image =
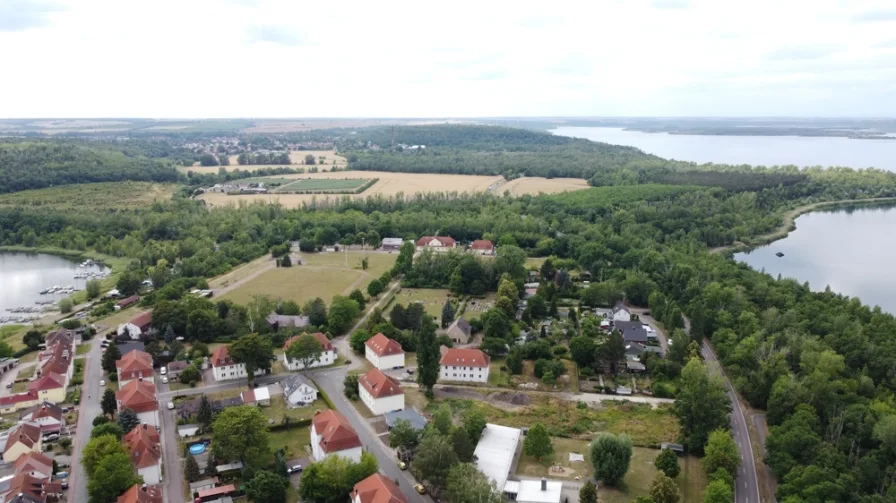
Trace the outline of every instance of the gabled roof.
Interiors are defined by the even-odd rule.
[[[614,328],[620,332],[626,342],[637,342],[646,344],[647,340],[647,333],[644,329],[642,323],[639,321],[614,321]]]
[[[622,311],[629,313],[630,313],[630,309],[621,301],[617,301],[614,306],[613,309],[613,313],[617,312]]]
[[[272,313],[265,319],[270,325],[277,324],[279,328],[289,327],[302,328],[308,326],[310,323],[310,317],[306,316],[301,316],[279,315],[275,313]]]
[[[134,349],[125,354],[122,358],[116,361],[116,367],[120,378],[125,378],[126,373],[138,373],[140,374],[148,372],[149,374],[153,374],[153,365],[152,356],[148,353]]]
[[[373,368],[365,374],[359,378],[359,385],[363,387],[374,399],[404,394],[397,380],[386,375],[377,368]]]
[[[21,499],[11,499],[11,501],[32,502],[46,502],[46,496],[44,493],[45,488],[52,492],[56,493],[61,492],[61,487],[57,484],[50,483],[49,478],[43,477],[35,477],[25,473],[21,473],[14,476],[10,481],[6,494],[11,497],[13,496],[21,496]]]
[[[400,344],[396,341],[387,337],[380,332],[366,341],[365,345],[370,348],[373,352],[379,356],[403,354],[404,352]]]
[[[221,346],[212,353],[211,360],[212,366],[216,367],[232,365],[235,364],[229,354],[228,346]]]
[[[144,424],[140,424],[123,437],[123,443],[127,446],[132,461],[137,469],[144,468],[158,464],[161,457],[160,436],[158,431],[155,426]]]
[[[313,337],[320,343],[323,348],[323,351],[335,351],[334,347],[332,343],[326,336],[326,335],[320,332],[317,332],[313,334],[309,334],[305,333],[294,336],[290,338],[285,342],[283,347],[284,351],[293,343],[303,336],[309,335]]]
[[[320,446],[325,453],[337,452],[361,446],[361,442],[357,434],[348,421],[342,414],[334,410],[328,410],[323,412],[317,412],[313,418],[313,427],[315,432],[321,437]]]
[[[146,380],[140,379],[136,379],[127,383],[120,391],[116,392],[116,400],[120,402],[119,409],[129,408],[138,413],[143,412],[147,412],[158,408],[158,404],[155,385]]]
[[[245,390],[240,394],[244,404],[252,404],[257,402],[261,402],[266,400],[270,400],[270,394],[269,389],[266,385],[261,387]]]
[[[494,248],[493,243],[489,240],[474,240],[471,246],[472,249],[479,250],[490,250]]]
[[[132,319],[128,322],[142,329],[148,328],[152,321],[152,311],[148,311]]]
[[[15,404],[34,400],[35,402],[38,398],[37,391],[26,391],[28,392],[14,394],[8,396],[0,397],[0,406],[5,407]]]
[[[30,449],[40,441],[41,434],[40,427],[36,424],[24,422],[18,424],[9,430],[7,442],[4,448],[4,454],[10,450],[16,443],[22,443]]]
[[[376,473],[355,484],[351,497],[352,501],[360,500],[360,503],[408,503],[407,499],[400,490],[394,481],[378,473]]]
[[[441,356],[440,365],[476,367],[488,367],[490,362],[489,356],[479,349],[464,349],[450,348]]]
[[[185,361],[173,361],[168,364],[167,369],[168,373],[175,372],[179,372],[183,370],[188,367],[190,363]]]
[[[128,297],[119,301],[116,305],[120,307],[125,307],[130,305],[138,301],[139,301],[140,297],[136,295],[135,295]]]
[[[456,242],[453,238],[445,236],[424,236],[417,240],[416,245],[419,246],[427,246],[434,240],[440,243],[440,246],[445,247],[452,247],[456,246]]]
[[[162,503],[163,499],[162,492],[158,487],[135,484],[122,494],[116,501],[116,503]]]
[[[282,384],[285,396],[289,396],[297,389],[303,385],[305,385],[317,391],[318,391],[316,387],[308,378],[301,374],[293,374],[288,377]]]
[[[463,318],[464,317],[460,317],[456,320],[455,320],[449,328],[449,330],[456,328],[458,329],[468,337],[472,334],[472,328],[468,321]]]
[[[47,475],[52,474],[53,460],[44,454],[31,451],[20,456],[14,463],[16,474],[36,472]]]
[[[63,417],[63,412],[61,407],[53,403],[46,401],[24,410],[20,415],[20,419],[28,418],[32,421],[46,417],[51,417],[61,421]]]

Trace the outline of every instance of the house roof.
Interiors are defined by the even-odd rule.
[[[320,444],[323,451],[327,453],[337,452],[361,446],[361,442],[357,434],[348,421],[342,414],[337,411],[331,409],[323,412],[318,411],[313,418],[313,425],[314,431],[321,437]]]
[[[647,343],[647,333],[644,329],[640,321],[614,321],[614,328],[620,332],[626,342],[630,342]]]
[[[456,320],[455,320],[449,328],[449,330],[458,329],[468,337],[472,334],[472,328],[468,321],[462,317],[460,317]]]
[[[378,473],[376,473],[355,484],[351,497],[352,501],[360,500],[360,503],[408,503],[407,499],[403,494],[394,481]]]
[[[115,362],[119,377],[123,377],[127,373],[145,373],[143,372],[153,373],[153,365],[152,356],[148,353],[134,349],[128,352],[120,359]]]
[[[445,247],[452,247],[456,246],[456,242],[453,238],[445,236],[424,236],[417,240],[416,245],[419,246],[428,246],[434,240],[438,241],[440,246]]]
[[[503,488],[508,476],[522,433],[520,429],[488,423],[474,451],[476,458],[476,465],[489,479],[495,483],[496,487]]]
[[[128,297],[119,301],[116,305],[120,307],[124,307],[132,304],[138,301],[139,301],[139,296],[135,295]]]
[[[494,248],[493,243],[489,240],[474,240],[472,243],[471,248],[477,250],[490,250]]]
[[[33,421],[41,418],[50,417],[62,421],[63,416],[63,412],[61,407],[51,402],[45,401],[27,409],[20,414],[20,419],[28,418]]]
[[[116,392],[116,400],[120,403],[118,409],[129,408],[138,413],[143,412],[147,412],[158,408],[158,404],[155,385],[147,380],[137,379],[128,382],[120,391]]]
[[[52,474],[53,460],[44,454],[31,451],[17,458],[14,463],[15,469],[15,473],[24,473],[37,472],[43,474]]]
[[[389,412],[384,415],[386,423],[389,428],[393,427],[396,422],[400,420],[407,420],[415,430],[422,431],[428,422],[424,416],[414,409],[404,409],[397,411]]]
[[[163,499],[162,492],[158,487],[135,484],[122,494],[116,501],[116,503],[162,503]]]
[[[131,457],[132,461],[137,469],[144,468],[158,464],[161,457],[160,436],[158,431],[155,426],[144,423],[136,427],[123,437],[123,442],[127,447]]]
[[[272,313],[265,319],[270,325],[277,324],[278,328],[287,327],[303,328],[310,324],[310,317],[306,316],[301,316],[279,315],[275,313]]]
[[[198,492],[198,498],[203,500],[207,498],[219,495],[224,495],[229,494],[236,491],[236,487],[232,484],[228,484],[230,485],[221,486],[210,489],[204,490]]]
[[[366,341],[365,345],[370,348],[373,352],[379,356],[403,354],[404,352],[400,344],[396,341],[387,337],[381,333],[378,333]]]
[[[38,398],[36,391],[26,391],[28,392],[14,394],[8,396],[0,397],[0,406],[5,407],[15,404],[34,400],[35,402]]]
[[[51,484],[48,477],[37,477],[24,473],[18,473],[10,481],[7,491],[7,495],[23,496],[20,500],[13,499],[10,501],[19,501],[28,502],[33,501],[42,502],[46,502],[45,488],[48,492],[61,493],[61,486],[58,484]]]
[[[450,348],[441,356],[440,365],[480,367],[488,367],[490,362],[489,356],[479,349],[464,349]]]
[[[374,399],[399,395],[404,393],[397,380],[386,375],[377,368],[373,368],[365,374],[359,378],[359,385],[363,387]]]
[[[267,386],[251,389],[242,392],[241,395],[244,404],[250,404],[267,400],[270,400],[270,394],[269,390]]]
[[[383,238],[381,244],[384,246],[388,245],[395,246],[400,246],[404,243],[402,238]]]
[[[184,370],[188,365],[189,367],[189,362],[183,361],[173,361],[168,364],[167,369],[168,373],[175,372],[179,372]]]
[[[290,338],[285,342],[283,347],[284,351],[293,343],[303,336],[310,335],[316,339],[322,346],[324,351],[335,351],[334,347],[332,343],[326,336],[326,335],[320,332],[315,332],[317,333],[311,334],[305,333],[294,336]]]
[[[4,450],[4,454],[10,450],[16,443],[22,443],[30,449],[40,441],[41,433],[39,425],[32,423],[24,422],[18,424],[9,430],[8,437]]]
[[[303,385],[305,385],[317,391],[316,387],[308,378],[301,374],[293,374],[284,380],[282,384],[285,396],[290,396],[296,390]]]
[[[562,498],[562,489],[563,483],[558,481],[520,480],[518,485],[516,501],[523,503],[559,503]],[[544,483],[544,489],[541,488]]]
[[[218,367],[228,365],[233,365],[234,363],[232,359],[229,354],[229,350],[227,346],[221,346],[213,352],[211,358],[211,362],[213,367]]]
[[[613,313],[617,312],[622,311],[629,313],[630,313],[630,309],[621,301],[617,301],[614,306],[613,309]]]
[[[130,323],[142,329],[147,328],[151,324],[152,320],[152,311],[148,311],[139,315],[131,320],[130,319]]]
[[[29,383],[27,387],[29,391],[42,391],[64,387],[65,385],[65,379],[61,374],[50,371],[44,373],[41,377],[36,380]]]

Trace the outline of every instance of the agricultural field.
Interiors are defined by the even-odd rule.
[[[568,191],[585,189],[589,187],[588,183],[585,179],[571,178],[555,178],[551,179],[540,177],[523,177],[508,182],[502,185],[498,188],[498,192],[502,194],[506,191],[513,196],[518,196],[530,194],[535,195],[540,193],[551,194]]]
[[[292,300],[300,304],[318,297],[328,302],[336,295],[347,295],[356,288],[366,293],[366,288],[371,280],[377,278],[384,272],[393,266],[398,255],[358,251],[350,251],[346,253],[339,252],[300,255],[307,264],[284,268],[272,268],[261,273],[221,296],[237,303],[248,303],[255,295],[267,295],[275,299]],[[364,272],[361,268],[361,261],[365,256],[369,261],[369,268]]]
[[[338,192],[352,191],[361,187],[372,180],[371,179],[359,178],[354,179],[305,179],[293,180],[279,187],[276,191],[283,192],[329,191]]]
[[[303,150],[301,151],[291,151],[289,155],[292,165],[277,164],[259,165],[239,165],[237,161],[238,155],[233,155],[229,157],[230,166],[199,166],[197,163],[192,166],[177,168],[184,173],[190,171],[201,174],[216,174],[221,167],[228,171],[232,171],[238,169],[245,171],[254,171],[263,168],[282,167],[299,168],[303,168],[307,169],[316,165],[320,171],[330,171],[334,166],[340,169],[344,169],[347,165],[347,159],[339,155],[333,150]],[[313,165],[304,165],[305,157],[309,154],[314,155],[317,164]]]
[[[365,171],[362,176],[380,179],[374,185],[362,193],[349,195],[293,194],[261,194],[229,195],[217,193],[204,194],[199,197],[212,206],[231,204],[235,205],[241,201],[262,201],[272,203],[279,203],[285,206],[294,208],[313,201],[322,202],[329,200],[336,201],[344,197],[363,198],[374,196],[392,197],[401,194],[409,196],[419,193],[461,192],[485,192],[492,186],[502,180],[502,176],[488,176],[441,174],[399,173]],[[320,179],[347,179],[358,178],[363,172],[351,171],[343,171],[282,176],[285,178]]]
[[[401,304],[406,307],[413,302],[422,302],[426,312],[440,320],[443,306],[450,295],[448,289],[426,289],[402,288],[395,296],[393,302]]]
[[[10,193],[0,195],[0,206],[27,206],[61,210],[90,208],[105,209],[130,209],[148,207],[155,201],[169,201],[177,187],[173,184],[127,181],[129,182],[110,182],[68,185]]]

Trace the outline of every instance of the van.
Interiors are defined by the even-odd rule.
[[[167,368],[163,366],[160,370],[160,374],[163,376],[167,374]]]

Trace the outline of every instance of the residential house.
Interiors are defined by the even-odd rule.
[[[407,421],[415,431],[422,431],[425,427],[428,421],[423,415],[416,410],[407,407],[406,409],[387,413],[384,416],[387,427],[391,430],[397,421],[402,420]]]
[[[239,406],[244,405],[242,396],[235,396],[237,397],[228,398],[217,400],[212,400],[211,405],[213,412],[218,413],[222,412],[226,408]]]
[[[25,474],[37,478],[50,478],[53,474],[53,459],[39,452],[30,451],[18,457],[14,463],[15,474]]]
[[[114,309],[118,310],[126,308],[134,304],[140,300],[140,296],[134,295],[121,300],[115,304]]]
[[[158,484],[162,479],[162,470],[160,436],[158,429],[154,426],[143,423],[134,428],[121,439],[127,448],[138,475],[142,476],[146,484],[153,485]]]
[[[366,341],[365,346],[365,357],[376,368],[382,370],[405,367],[405,356],[403,350],[398,342],[387,337],[380,332]]]
[[[241,393],[242,401],[244,405],[269,406],[271,402],[270,399],[271,395],[267,386],[260,387],[246,390]]]
[[[21,456],[31,452],[42,453],[42,436],[39,425],[32,423],[19,423],[0,435],[0,442],[5,442],[3,446],[3,461],[7,463],[13,463]]]
[[[488,383],[490,357],[482,351],[478,349],[465,349],[451,348],[446,350],[442,356],[440,362],[440,370],[439,379],[446,381],[454,381]]]
[[[221,346],[211,355],[211,362],[213,370],[213,376],[216,381],[239,379],[248,377],[245,364],[234,362],[230,356],[229,351],[227,346]],[[256,376],[264,374],[264,370],[258,369],[255,373]]]
[[[282,384],[285,399],[292,405],[303,405],[313,403],[318,397],[318,390],[311,382],[308,378],[300,374],[293,374],[286,379]]]
[[[429,250],[437,252],[445,252],[456,248],[456,242],[452,237],[438,236],[424,236],[417,240],[416,244],[416,248],[418,252],[428,249]]]
[[[66,380],[64,376],[51,371],[46,371],[37,379],[28,383],[27,387],[28,391],[36,393],[40,401],[49,401],[55,403],[60,403],[65,402],[66,391]]]
[[[337,353],[335,348],[331,341],[321,331],[310,335],[316,339],[322,347],[322,351],[317,360],[310,364],[307,368],[312,368],[325,366],[333,364],[337,358]],[[297,371],[305,368],[304,364],[300,361],[289,358],[285,353],[289,346],[300,338],[310,334],[301,334],[292,337],[286,341],[283,347],[284,351],[283,357],[284,365],[289,371]]]
[[[627,322],[631,321],[631,312],[629,308],[623,303],[620,301],[614,305],[613,309],[613,313],[612,317],[614,321],[623,321]]]
[[[397,380],[386,375],[375,367],[359,378],[358,391],[362,401],[374,415],[380,415],[405,408],[405,396]]]
[[[28,408],[38,404],[39,400],[37,392],[27,391],[28,392],[19,393],[7,396],[0,397],[0,413],[5,414]]]
[[[151,381],[140,378],[136,380],[131,381],[115,394],[118,406],[118,411],[120,412],[128,408],[134,411],[142,423],[146,423],[158,427],[160,423],[159,420],[159,406],[155,386]]]
[[[392,252],[393,251],[399,251],[403,243],[403,238],[383,238],[381,243],[380,250]]]
[[[63,377],[63,386],[67,386],[73,374],[74,368],[73,364],[74,350],[74,346],[70,339],[65,338],[57,339],[57,343],[50,345],[38,355],[38,370],[37,375],[44,375],[50,373],[55,373]]]
[[[459,317],[450,325],[446,331],[446,333],[453,342],[457,344],[468,344],[471,338],[472,332],[472,328],[468,321],[461,317]]]
[[[131,350],[120,359],[116,361],[119,389],[123,388],[126,384],[135,379],[145,379],[150,380],[154,377],[153,360],[151,354],[138,350]]]
[[[20,415],[20,421],[28,422],[40,425],[42,435],[57,433],[66,425],[65,417],[61,407],[50,402],[45,401],[26,410]]]
[[[471,249],[474,254],[483,255],[495,255],[495,248],[493,244],[490,240],[475,240],[471,245]]]
[[[355,484],[354,489],[350,495],[351,503],[408,503],[407,499],[393,480],[378,473],[372,475]]]
[[[357,434],[348,421],[340,412],[332,410],[320,411],[316,412],[312,420],[311,437],[312,456],[315,461],[321,461],[329,456],[338,455],[356,462],[360,462],[362,450],[362,444]]]
[[[128,322],[120,325],[117,330],[117,338],[121,340],[140,340],[148,337],[151,328],[152,320],[152,312],[148,311],[139,315]]]
[[[4,493],[0,498],[0,502],[7,503],[45,503],[48,501],[56,501],[60,499],[63,491],[60,482],[54,482],[48,477],[36,477],[23,473],[17,473],[8,480]]]
[[[614,328],[621,333],[624,339],[627,344],[633,343],[637,343],[645,346],[649,338],[640,321],[614,321]]]
[[[266,319],[266,320],[272,331],[276,332],[281,328],[292,328],[301,329],[307,327],[310,323],[310,317],[306,316],[301,316],[279,315],[275,313],[271,313]]]
[[[145,484],[135,484],[117,498],[116,503],[163,503],[163,497],[162,490],[158,487],[148,486]]]
[[[188,362],[179,360],[170,362],[167,366],[167,370],[168,378],[172,380],[178,380],[179,377],[182,371],[187,368],[191,364]]]

